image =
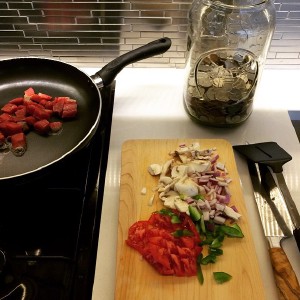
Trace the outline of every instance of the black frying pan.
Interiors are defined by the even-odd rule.
[[[94,75],[90,77],[75,67],[59,61],[49,59],[37,58],[19,58],[0,61],[0,108],[11,99],[22,96],[27,88],[32,87],[38,92],[44,93],[54,96],[68,96],[78,101],[78,117],[72,120],[63,122],[63,131],[58,135],[45,137],[32,132],[27,135],[27,150],[23,156],[19,157],[14,156],[11,152],[0,152],[0,180],[7,180],[18,177],[28,175],[52,165],[61,160],[85,146],[89,142],[96,130],[100,121],[102,99],[98,88],[109,85],[120,71],[127,65],[146,58],[166,52],[171,47],[171,40],[168,38],[163,38],[148,44],[125,54],[112,61]]]

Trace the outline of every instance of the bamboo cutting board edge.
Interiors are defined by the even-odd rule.
[[[235,300],[246,299],[266,299],[255,249],[249,226],[248,217],[232,148],[229,142],[223,139],[160,139],[141,140],[128,140],[123,143],[122,148],[119,214],[115,299],[130,300],[149,299],[173,299],[178,300],[183,298],[198,299],[198,295],[209,300],[225,299]],[[161,202],[156,195],[153,205],[149,207],[148,202],[153,193],[152,189],[157,185],[157,177],[149,175],[146,168],[152,163],[163,163],[170,158],[168,153],[183,143],[189,144],[199,141],[201,148],[216,147],[220,157],[219,161],[224,162],[233,181],[230,185],[230,190],[232,194],[232,199],[231,203],[237,206],[242,216],[240,224],[245,235],[244,239],[226,239],[223,248],[224,254],[215,265],[204,266],[205,283],[201,286],[198,282],[196,277],[185,278],[159,275],[147,262],[143,260],[138,252],[132,249],[125,244],[129,228],[135,221],[148,219],[152,212],[162,208]],[[212,278],[212,271],[222,271],[230,273],[233,277],[231,281],[222,285],[217,285]],[[147,194],[142,196],[140,190],[146,186]]]

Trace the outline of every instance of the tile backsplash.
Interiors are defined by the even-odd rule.
[[[101,67],[114,58],[137,47],[156,39],[167,36],[172,39],[172,48],[164,54],[134,64],[133,67],[170,67],[183,68],[185,61],[187,16],[192,0],[108,0],[104,1],[100,0],[88,1],[84,0],[40,1],[15,0],[5,1],[0,0],[0,59],[23,56],[34,56],[55,58],[75,65],[79,67]],[[277,23],[267,60],[267,65],[294,67],[300,65],[300,0],[275,0],[277,15]]]

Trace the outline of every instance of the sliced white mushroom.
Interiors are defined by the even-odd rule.
[[[163,164],[161,172],[160,177],[161,178],[165,176],[167,176],[167,174],[170,170],[173,160],[172,158],[171,160],[169,160]]]
[[[188,157],[187,156],[183,154],[179,154],[179,157],[182,163],[185,164],[188,162]]]
[[[176,209],[175,202],[176,199],[180,199],[179,194],[172,190],[167,193],[164,193],[160,195],[160,199],[164,202],[164,206],[166,206],[173,209]]]
[[[208,161],[193,161],[188,163],[188,173],[192,173],[196,172],[200,173],[205,172],[211,168],[211,163]]]
[[[172,178],[181,177],[185,176],[187,174],[188,166],[184,165],[177,165],[173,167],[171,171],[171,176]]]
[[[159,198],[163,201],[164,201],[168,198],[172,198],[179,197],[179,194],[176,192],[172,190],[171,190],[167,192],[163,192],[159,194]]]
[[[218,169],[224,171],[225,169],[225,164],[220,162],[217,162],[216,167]]]
[[[164,202],[164,206],[165,206],[172,209],[176,209],[176,207],[174,203],[174,200],[176,199],[172,198],[166,198],[166,200]]]
[[[148,168],[148,172],[153,176],[155,176],[161,174],[162,170],[162,166],[158,164],[151,164]]]
[[[225,214],[229,217],[235,220],[238,220],[241,216],[241,214],[240,214],[235,211],[230,207],[229,206],[225,206],[224,211]]]
[[[198,193],[198,187],[196,183],[191,179],[186,176],[185,176],[176,183],[175,182],[174,188],[179,194],[183,194],[183,195],[192,197],[197,195]]]
[[[167,176],[161,176],[159,180],[159,184],[160,183],[164,185],[166,185],[170,184],[173,180],[171,177]]]
[[[185,213],[189,210],[189,206],[188,203],[182,200],[178,197],[176,199],[175,197],[174,204],[175,206],[178,211]]]

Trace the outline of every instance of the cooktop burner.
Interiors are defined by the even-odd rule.
[[[0,300],[26,300],[30,299],[45,300],[91,299],[96,260],[103,193],[109,144],[115,85],[114,84],[101,90],[102,100],[102,109],[100,123],[97,131],[88,146],[61,162],[47,173],[28,182],[2,189],[1,190],[0,215]]]

